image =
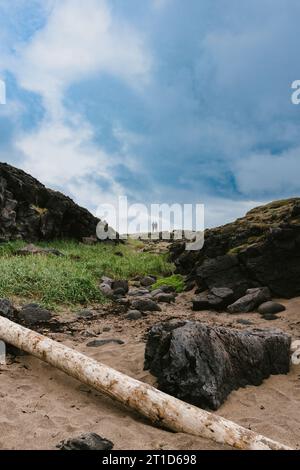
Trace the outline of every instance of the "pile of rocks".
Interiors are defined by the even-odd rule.
[[[101,279],[100,290],[105,297],[115,300],[121,299],[125,297],[129,290],[129,284],[127,280],[114,280],[108,277],[104,276]]]
[[[161,310],[160,303],[170,303],[175,302],[176,296],[175,290],[172,286],[166,285],[162,285],[156,289],[152,289],[153,284],[157,281],[156,276],[144,276],[136,278],[135,279],[130,287],[128,280],[116,280],[106,277],[102,277],[100,287],[101,293],[108,298],[124,305],[127,309],[126,318],[130,320],[137,320],[141,318],[149,312],[160,312]]]
[[[258,287],[247,289],[245,294],[241,297],[237,298],[233,290],[229,288],[213,288],[207,292],[202,292],[193,299],[193,311],[211,310],[224,311],[227,307],[227,311],[232,314],[241,313],[249,313],[257,310],[265,319],[270,320],[277,319],[276,314],[285,310],[285,306],[279,303],[270,301],[272,297],[269,287]]]

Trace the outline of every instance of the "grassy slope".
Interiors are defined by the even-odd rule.
[[[104,244],[98,244],[94,246],[88,246],[70,241],[59,241],[46,244],[42,243],[38,246],[54,247],[64,253],[65,257],[47,256],[18,256],[14,254],[15,250],[25,245],[21,242],[16,242],[0,245],[0,298],[7,297],[18,297],[30,299],[41,303],[46,306],[54,308],[60,304],[70,305],[100,303],[105,301],[98,288],[100,277],[104,275],[118,279],[129,279],[138,275],[151,274],[159,276],[172,271],[172,265],[166,261],[165,255],[159,255],[138,251],[139,243],[133,241],[126,245],[115,246]],[[115,252],[122,252],[124,257],[116,256]]]

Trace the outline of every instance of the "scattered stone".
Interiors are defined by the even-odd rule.
[[[16,316],[16,311],[11,301],[7,299],[0,299],[0,316],[2,316],[14,321]]]
[[[239,319],[238,318],[237,323],[248,326],[253,325],[253,322],[249,321],[251,320],[243,319]]]
[[[80,437],[73,438],[66,440],[61,441],[57,447],[61,450],[70,451],[68,450],[75,451],[73,450],[102,451],[109,450],[113,449],[114,444],[110,441],[102,437],[95,433],[88,433],[78,436]]]
[[[117,339],[105,339],[101,340],[94,340],[86,344],[88,345],[85,346],[90,347],[99,347],[107,344],[114,343],[120,345],[126,344],[124,342],[124,341]]]
[[[175,302],[175,298],[174,294],[166,293],[160,293],[156,295],[153,298],[155,301],[163,303],[170,303]]]
[[[126,290],[125,292],[124,288],[120,287],[116,289],[113,292],[115,296],[119,296],[124,297],[126,294]]]
[[[95,317],[95,312],[91,310],[85,309],[83,310],[81,310],[78,314],[78,318],[88,320],[94,319]]]
[[[82,336],[88,338],[96,337],[97,335],[94,331],[90,330],[85,330],[87,331],[82,332]]]
[[[30,244],[25,247],[17,250],[15,251],[16,255],[24,255],[22,256],[31,255],[53,255],[61,257],[65,255],[64,254],[58,250],[51,248],[42,248],[37,246],[33,244]]]
[[[143,315],[142,314],[140,311],[136,310],[131,310],[126,314],[125,318],[129,320],[137,320],[141,319]]]
[[[227,288],[214,288],[207,293],[203,292],[193,299],[193,311],[211,310],[211,309],[219,311],[223,310],[232,302],[234,293],[231,289]]]
[[[110,332],[111,331],[111,327],[107,327],[109,326],[103,328],[103,332]]]
[[[130,303],[128,299],[123,297],[120,297],[115,300],[117,304],[118,304],[125,307],[129,307]]]
[[[141,297],[139,296],[149,295],[150,293],[148,289],[135,289],[137,290],[133,290],[129,291],[128,295],[134,297]]]
[[[276,315],[274,314],[264,314],[263,316],[262,314],[263,319],[269,321],[273,321],[278,319],[280,318]]]
[[[127,280],[114,280],[112,284],[112,288],[114,292],[118,289],[123,289],[126,295],[128,293],[129,289],[129,285]]]
[[[176,293],[176,291],[175,287],[168,285],[162,285],[158,288],[165,293]]]
[[[152,276],[147,276],[143,277],[140,281],[140,284],[145,287],[151,286],[152,285],[156,282],[156,278]]]
[[[189,403],[205,408],[218,409],[230,392],[246,385],[259,385],[271,375],[288,373],[290,365],[290,353],[291,337],[282,331],[274,329],[254,329],[238,330],[222,327],[209,326],[199,322],[172,321],[156,325],[149,331],[145,354],[145,369],[149,369],[158,380],[159,389]]]
[[[260,305],[258,309],[258,312],[263,315],[268,314],[274,314],[282,312],[286,310],[286,307],[280,303],[269,301],[270,302],[266,302]]]
[[[19,313],[19,317],[20,321],[26,325],[31,326],[48,323],[53,317],[53,315],[49,310],[45,309],[39,305],[37,304],[32,303],[27,305],[23,307]]]
[[[260,287],[258,288],[254,288],[246,290],[246,295],[242,297],[228,307],[228,311],[231,313],[247,313],[256,310],[256,308],[265,302],[269,301],[271,299],[271,295],[270,291],[268,287]]]
[[[215,287],[210,290],[211,294],[222,299],[223,299],[225,305],[227,302],[227,306],[233,299],[234,293],[232,289],[224,287],[218,287],[220,288]]]
[[[109,298],[113,298],[112,297],[114,293],[114,292],[109,284],[103,283],[99,285],[99,288],[103,295]]]
[[[155,311],[161,311],[161,309],[157,304],[157,303],[150,299],[141,298],[133,301],[131,305],[132,309],[142,311],[140,312]]]
[[[101,282],[104,284],[106,284],[110,286],[111,288],[113,281],[114,280],[106,276],[104,276],[101,278]]]
[[[157,295],[161,294],[164,292],[160,289],[156,289],[152,291],[151,292],[151,296],[154,297]]]

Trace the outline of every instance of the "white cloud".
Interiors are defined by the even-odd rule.
[[[150,54],[146,49],[141,36],[126,23],[114,19],[105,0],[63,0],[56,3],[50,15],[46,26],[34,36],[29,44],[19,50],[19,57],[15,69],[20,83],[24,88],[41,94],[51,112],[57,112],[60,108],[63,91],[71,84],[96,72],[105,72],[118,77],[135,87],[141,86],[146,83],[149,78],[151,63]]]
[[[43,100],[46,114],[39,127],[29,134],[16,136],[16,147],[23,155],[22,167],[46,184],[57,187],[73,196],[77,201],[90,207],[95,206],[101,202],[100,198],[108,199],[108,195],[94,184],[93,191],[85,189],[90,179],[98,177],[105,181],[113,195],[123,190],[112,179],[112,166],[119,162],[119,156],[108,155],[94,143],[94,130],[83,118],[68,111],[63,104],[64,93],[71,84],[96,73],[107,73],[119,78],[137,90],[146,85],[150,76],[151,58],[143,42],[142,37],[125,22],[114,19],[106,0],[63,0],[53,2],[48,19],[44,27],[35,34],[28,43],[18,47],[18,52],[12,67],[20,85],[27,90],[40,94]]]
[[[250,155],[247,159],[236,162],[234,169],[235,176],[239,190],[245,195],[252,194],[262,195],[286,194],[297,193],[300,189],[299,174],[300,152],[300,147],[285,151],[278,155],[273,155],[269,153],[259,153]]]

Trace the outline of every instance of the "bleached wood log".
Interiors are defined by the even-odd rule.
[[[149,385],[140,382],[44,336],[21,326],[3,317],[0,317],[0,339],[48,363],[85,384],[114,399],[149,419],[151,422],[173,431],[210,439],[218,443],[228,445],[238,449],[259,450],[286,450],[291,449],[280,443],[249,430],[219,416],[190,405],[164,393]]]

